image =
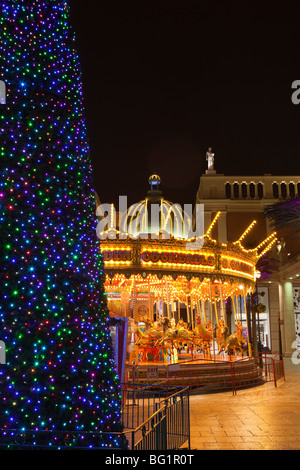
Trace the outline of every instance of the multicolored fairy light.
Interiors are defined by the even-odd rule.
[[[6,104],[0,104],[0,162],[0,225],[1,255],[0,338],[6,345],[6,365],[0,365],[1,402],[0,425],[0,446],[65,447],[118,447],[122,446],[120,392],[113,357],[112,343],[107,323],[107,310],[103,287],[104,277],[96,230],[95,204],[92,174],[83,108],[82,88],[78,57],[74,47],[74,37],[69,24],[69,2],[65,0],[2,0],[1,5],[0,32],[1,78],[6,87]]]

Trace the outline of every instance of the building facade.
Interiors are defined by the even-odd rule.
[[[236,240],[243,231],[245,226],[250,225],[255,221],[244,241],[245,247],[250,248],[273,232],[270,222],[264,215],[264,209],[282,199],[300,197],[300,176],[274,176],[270,174],[259,176],[226,176],[215,171],[211,163],[209,169],[200,178],[200,182],[196,197],[196,204],[204,204],[204,230],[209,226],[217,212],[222,211],[215,229],[215,238],[222,243],[226,243]],[[272,268],[268,275],[261,276],[257,283],[260,302],[265,305],[265,312],[259,314],[258,326],[262,343],[271,350],[275,352],[282,352],[284,356],[289,357],[297,353],[297,343],[300,351],[300,234],[291,234],[288,226],[283,232],[277,234],[278,242],[270,254],[268,263]]]

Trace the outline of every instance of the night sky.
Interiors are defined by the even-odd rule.
[[[183,204],[194,203],[200,177],[208,167],[205,158],[207,147],[212,146],[215,153],[215,170],[226,175],[300,174],[300,106],[292,103],[292,83],[300,77],[300,14],[299,1],[278,3],[245,1],[236,2],[226,1],[218,2],[195,0],[163,0],[157,1],[71,0],[71,19],[76,35],[76,46],[82,66],[85,103],[95,187],[102,202],[118,202],[119,195],[128,195],[129,204],[143,199],[148,189],[148,177],[155,172],[161,176],[163,193],[166,199]]]

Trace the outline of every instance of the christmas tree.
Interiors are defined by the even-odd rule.
[[[0,34],[1,78],[6,88],[6,104],[0,104],[1,161],[0,176],[0,225],[1,255],[0,338],[6,345],[6,364],[0,366],[1,402],[0,425],[0,445],[42,448],[47,447],[119,447],[123,445],[121,426],[120,387],[114,364],[112,343],[107,322],[107,310],[103,285],[103,268],[96,231],[95,202],[90,158],[83,105],[81,73],[72,30],[69,23],[69,6],[66,0],[2,0],[1,5]]]

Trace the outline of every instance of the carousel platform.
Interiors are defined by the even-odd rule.
[[[224,355],[207,358],[202,354],[198,354],[192,358],[187,356],[179,358],[177,362],[172,363],[152,362],[140,362],[136,365],[126,366],[128,384],[140,384],[149,385],[149,387],[162,386],[170,386],[179,387],[188,386],[191,390],[201,392],[210,391],[235,390],[238,388],[246,388],[263,383],[263,377],[262,370],[257,363],[256,359],[246,356]]]

